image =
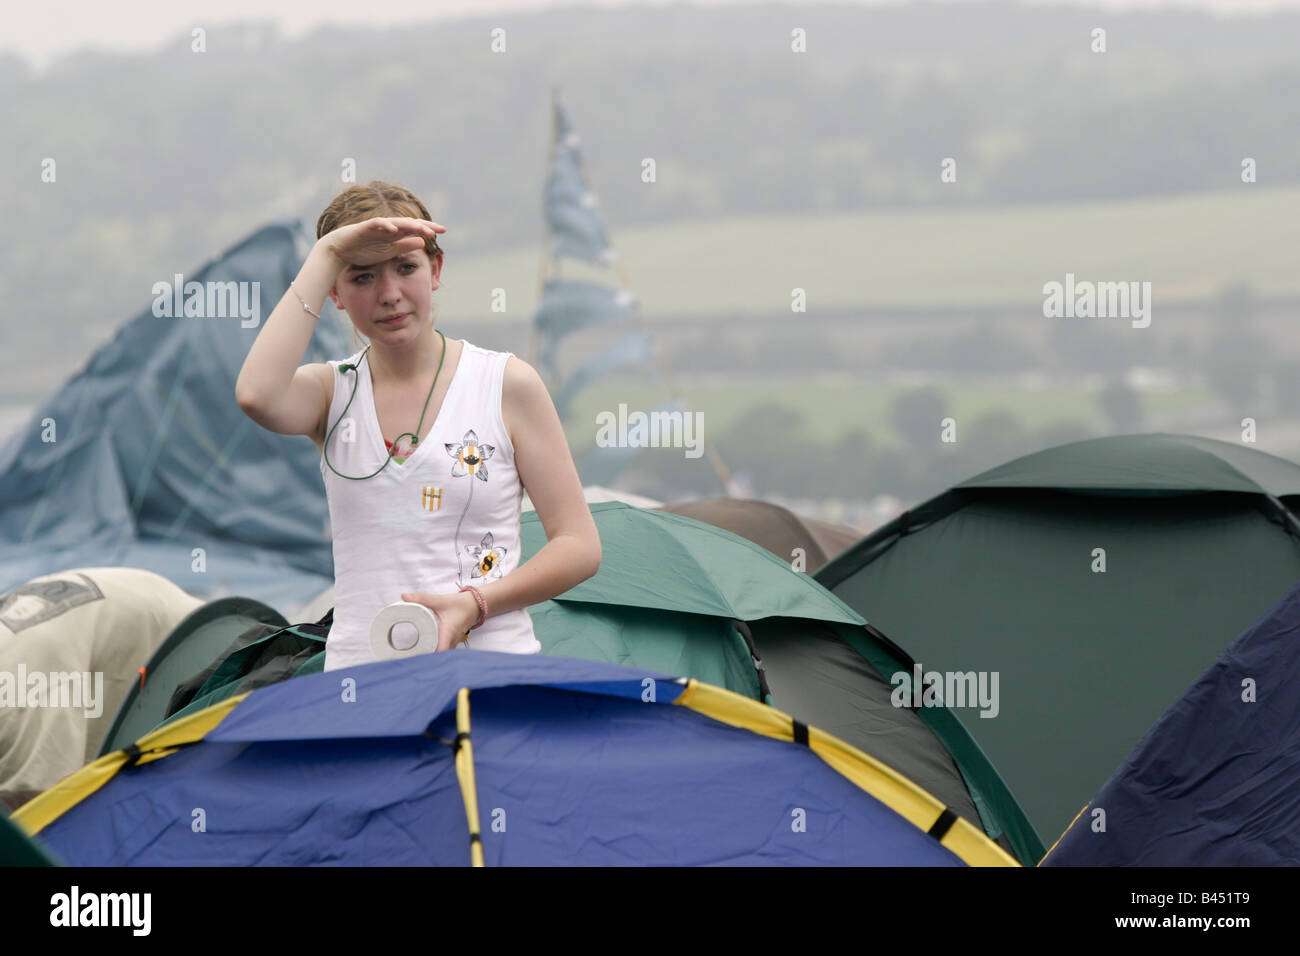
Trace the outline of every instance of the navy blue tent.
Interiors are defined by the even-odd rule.
[[[1078,816],[1040,865],[1239,866],[1300,866],[1300,585],[1294,587],[1236,640],[1145,735],[1118,770]]]
[[[71,865],[499,865],[748,864],[1017,865],[997,844],[913,783],[839,740],[749,698],[699,682],[601,662],[483,652],[425,655],[301,677],[230,699],[152,732],[130,748],[103,756],[18,810],[13,818]]]
[[[234,401],[235,380],[260,327],[299,270],[312,240],[296,220],[263,227],[181,282],[182,311],[199,314],[170,315],[175,297],[164,293],[127,323],[0,448],[0,593],[36,577],[78,566],[130,566],[156,572],[195,596],[218,597],[231,592],[283,607],[304,602],[334,581],[327,506],[315,448],[306,437],[276,435],[252,423]],[[322,361],[350,352],[343,322],[328,301],[303,361]],[[245,313],[230,306],[259,306]]]

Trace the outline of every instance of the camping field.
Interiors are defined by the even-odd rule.
[[[1300,272],[1295,269],[1294,250],[1300,235],[1300,187],[1277,188],[1239,183],[1228,169],[1225,190],[1159,198],[982,206],[869,210],[856,213],[694,220],[653,227],[620,226],[616,210],[606,210],[616,247],[648,321],[665,315],[789,315],[791,288],[805,288],[809,311],[883,307],[940,308],[1041,305],[1043,284],[1073,272],[1080,280],[1151,281],[1158,304],[1208,299],[1226,283],[1245,280],[1261,298],[1300,296]],[[489,310],[494,288],[508,291],[506,316],[532,315],[537,303],[539,249],[535,244],[497,255],[460,255],[450,239],[440,295],[442,315],[488,322],[503,315]],[[568,266],[566,278],[596,274]]]
[[[787,407],[803,417],[810,440],[824,442],[861,429],[880,445],[902,445],[889,414],[894,400],[907,389],[893,384],[869,384],[848,379],[780,382],[764,379],[723,381],[716,379],[681,380],[679,384],[692,410],[704,412],[704,441],[713,441],[746,414],[773,403]],[[1018,421],[1022,429],[1035,430],[1062,423],[1078,424],[1101,434],[1108,429],[1094,392],[1078,386],[1052,385],[1034,388],[992,383],[940,387],[949,402],[949,413],[957,420],[959,442],[962,424],[996,411],[1005,411]],[[617,414],[619,402],[627,404],[629,410],[648,411],[667,401],[668,395],[659,384],[610,382],[593,384],[576,398],[564,425],[573,448],[587,447],[596,428],[595,415],[603,410]],[[1142,408],[1150,423],[1159,428],[1159,417],[1192,412],[1214,400],[1208,390],[1184,389],[1173,392],[1142,395]]]

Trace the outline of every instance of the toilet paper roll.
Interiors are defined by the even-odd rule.
[[[397,602],[383,608],[375,617],[370,628],[370,646],[375,660],[385,660],[408,657],[437,651],[438,631],[436,616],[424,605],[412,602]],[[401,623],[410,623],[418,631],[415,643],[408,648],[394,646],[393,628]],[[403,636],[402,632],[409,629],[399,627],[396,639],[405,645],[410,636]]]

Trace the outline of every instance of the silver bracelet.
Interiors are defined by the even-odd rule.
[[[311,310],[290,282],[290,288],[294,293],[296,297],[298,297],[303,309],[319,320],[320,318],[319,314]]]

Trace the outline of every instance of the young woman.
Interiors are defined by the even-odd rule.
[[[555,597],[596,573],[601,560],[600,543],[556,409],[536,370],[510,353],[490,351],[463,340],[449,339],[436,327],[433,294],[439,287],[444,255],[435,238],[447,229],[431,221],[423,202],[403,188],[379,181],[345,190],[330,203],[317,223],[317,242],[288,290],[264,324],[240,372],[235,395],[244,413],[271,432],[310,435],[320,451],[330,512],[336,580],[334,620],[326,644],[326,670],[370,662],[369,628],[376,614],[388,604],[408,599],[428,606],[439,620],[438,650],[465,648],[530,653],[540,651],[526,607]],[[369,342],[346,360],[301,365],[326,294]],[[520,567],[520,502],[526,489],[548,536],[548,544]]]

